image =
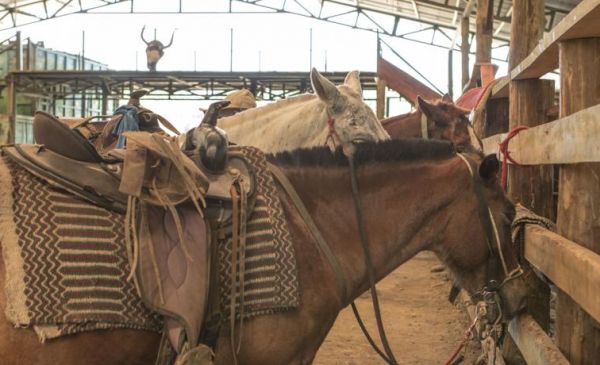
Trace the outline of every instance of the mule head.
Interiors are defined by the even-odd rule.
[[[344,84],[336,87],[333,83],[323,76],[313,67],[310,75],[313,90],[326,107],[329,119],[333,123],[333,127],[342,146],[348,146],[352,144],[361,142],[386,140],[390,138],[388,134],[384,129],[372,110],[364,101],[362,95],[362,90],[358,71],[352,71],[346,76]]]
[[[167,45],[163,45],[163,43],[155,39],[151,41],[146,41],[144,37],[145,25],[141,31],[141,38],[144,42],[146,44],[147,66],[150,71],[156,71],[156,66],[158,62],[164,54],[164,50],[172,45],[173,40],[175,31],[173,31],[170,41]]]
[[[418,109],[427,117],[427,127],[430,138],[448,140],[454,143],[460,150],[464,150],[468,146],[479,147],[473,144],[472,136],[470,132],[470,125],[467,116],[471,110],[461,108],[455,104],[450,97],[446,94],[439,100],[432,102],[426,100],[419,96],[417,98]]]
[[[476,176],[468,176],[469,180],[455,198],[455,213],[448,217],[448,223],[444,230],[441,246],[436,248],[462,288],[471,294],[474,302],[481,301],[485,292],[498,294],[504,320],[508,320],[524,308],[525,304],[526,286],[511,239],[511,224],[515,215],[514,205],[506,196],[497,181],[497,173],[499,169],[499,162],[494,154],[483,158],[476,154],[470,154],[464,161],[470,164],[470,170]],[[461,163],[461,173],[465,173],[465,165]],[[480,160],[477,164],[471,160]]]

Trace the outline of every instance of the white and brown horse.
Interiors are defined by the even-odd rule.
[[[232,116],[219,119],[218,126],[228,132],[229,140],[240,145],[247,145],[257,147],[267,153],[274,153],[304,147],[324,146],[330,135],[336,145],[348,146],[354,141],[377,141],[389,139],[389,135],[383,128],[372,110],[363,100],[358,71],[351,72],[346,76],[344,84],[337,87],[313,68],[310,75],[314,94],[306,94],[275,102],[262,107],[250,109]]]
[[[504,194],[496,180],[497,161],[477,154],[457,155],[450,143],[427,141],[388,141],[359,145],[356,153],[357,175],[363,203],[363,214],[377,279],[381,279],[422,250],[433,250],[447,266],[461,286],[471,293],[476,293],[486,285],[491,275],[504,284],[500,288],[503,311],[508,318],[523,306],[524,286],[520,277],[505,282],[506,274],[497,263],[500,256],[509,271],[518,266],[510,241],[510,223],[514,216],[514,207]],[[310,150],[301,150],[276,156],[272,160],[292,183],[323,235],[339,264],[347,292],[340,291],[331,265],[321,252],[302,218],[285,192],[279,190],[295,248],[300,285],[301,305],[295,310],[274,315],[256,317],[244,322],[241,350],[237,356],[238,364],[285,365],[310,364],[340,311],[368,288],[367,275],[354,212],[347,160],[339,150],[333,155],[327,147]],[[0,320],[0,357],[3,365],[148,364],[154,362],[159,340],[159,334],[130,330],[114,330],[85,333],[39,343],[32,330],[15,329],[3,316]],[[219,365],[233,364],[228,327],[223,327],[217,343],[215,363]],[[497,230],[496,242],[489,244],[480,213],[482,204],[488,207]],[[6,284],[4,261],[0,259],[0,283]],[[4,174],[3,186],[11,186],[6,168],[0,164]],[[6,302],[4,292],[0,290],[0,308],[4,309]],[[7,206],[2,206],[2,214],[7,214]],[[11,200],[4,195],[5,204]]]

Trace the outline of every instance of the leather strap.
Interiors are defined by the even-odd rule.
[[[167,119],[160,115],[155,113],[155,114],[162,125],[177,135],[179,135],[181,134]]]
[[[295,207],[301,216],[318,245],[317,245],[320,250],[325,256],[334,272],[338,287],[341,294],[344,307],[349,299],[349,295],[346,284],[347,280],[336,257],[332,252],[330,248],[298,194],[289,180],[281,170],[275,165],[268,163],[268,167],[275,178],[283,188],[292,201]]]
[[[424,112],[421,112],[421,116],[420,121],[421,128],[422,138],[426,140],[429,139],[428,130],[428,119]]]
[[[394,355],[386,335],[381,314],[377,292],[375,286],[376,282],[374,266],[372,262],[367,234],[365,229],[359,190],[353,156],[348,156],[351,178],[351,184],[356,217],[363,250],[365,257],[365,262],[370,286],[370,290],[373,306],[374,313],[380,338],[386,355],[384,357],[382,351],[378,349],[365,327],[361,323],[362,321],[357,309],[353,305],[353,310],[363,332],[373,347],[388,364],[393,365],[398,365],[397,361]]]

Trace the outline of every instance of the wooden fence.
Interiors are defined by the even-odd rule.
[[[558,306],[556,316],[556,337],[553,342],[528,313],[510,322],[509,333],[529,365],[574,364],[600,364],[600,248],[600,0],[582,0],[551,32],[547,33],[530,54],[493,88],[493,98],[507,98],[512,85],[523,80],[534,80],[556,69],[560,69],[560,118],[553,122],[538,125],[521,132],[511,141],[509,149],[512,157],[521,164],[529,166],[556,165],[560,170],[557,216],[558,234],[535,226],[527,226],[524,253],[524,258],[553,282],[558,289]],[[498,153],[498,144],[507,134],[503,133],[484,139],[485,153]],[[510,168],[512,173],[520,167]]]

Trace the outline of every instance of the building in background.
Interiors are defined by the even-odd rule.
[[[22,42],[18,33],[16,36],[0,43],[0,86],[2,90],[0,100],[0,141],[8,141],[9,122],[6,83],[4,79],[11,72],[19,70],[26,71],[71,71],[82,70],[91,71],[108,70],[107,65],[81,56],[44,47],[44,42],[32,42],[29,38]],[[59,84],[55,86],[61,94],[69,95],[64,99],[54,99],[50,96],[35,94],[19,93],[16,102],[15,139],[15,143],[33,143],[32,122],[35,111],[39,110],[63,117],[73,117],[97,115],[101,114],[101,101],[90,97],[86,99],[82,109],[83,96],[79,94],[69,94],[68,86]],[[21,52],[18,52],[18,44],[21,44]]]

